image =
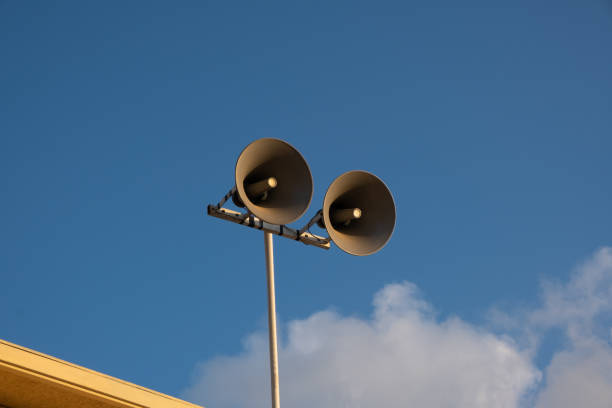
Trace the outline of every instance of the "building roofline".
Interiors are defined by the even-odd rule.
[[[3,403],[9,407],[22,407],[37,406],[37,401],[46,402],[45,406],[49,406],[49,400],[59,400],[57,407],[72,408],[80,407],[88,401],[94,401],[101,407],[134,408],[203,408],[197,405],[115,378],[6,341],[0,339],[0,407]]]

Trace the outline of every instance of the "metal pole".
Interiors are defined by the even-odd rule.
[[[266,257],[267,277],[268,299],[269,344],[270,363],[271,377],[271,388],[272,408],[280,408],[279,397],[278,361],[277,348],[276,317],[275,304],[274,266],[273,253],[273,234],[264,230],[264,236]]]

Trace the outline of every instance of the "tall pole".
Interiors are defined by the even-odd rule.
[[[268,314],[269,336],[269,350],[270,360],[271,382],[271,392],[272,408],[280,408],[279,395],[278,357],[277,352],[276,314],[275,307],[274,263],[273,252],[273,234],[264,230],[264,235],[266,258],[267,278],[268,300]]]

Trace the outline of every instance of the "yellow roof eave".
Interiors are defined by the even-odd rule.
[[[197,405],[91,370],[26,348],[0,339],[0,407],[4,406],[12,408],[80,408],[85,406],[95,408],[203,408]]]

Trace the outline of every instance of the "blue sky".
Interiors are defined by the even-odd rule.
[[[0,322],[1,338],[179,397],[198,380],[197,365],[218,357],[245,354],[244,338],[266,328],[265,272],[262,234],[205,216],[205,204],[217,201],[232,185],[235,160],[246,144],[262,136],[284,139],[299,149],[310,165],[315,185],[312,204],[303,222],[317,211],[330,181],[347,170],[366,169],[383,178],[393,193],[398,213],[395,233],[386,248],[371,257],[352,257],[335,248],[327,252],[276,238],[277,310],[287,345],[287,327],[329,307],[340,316],[370,319],[374,294],[386,287],[415,287],[435,313],[431,325],[456,318],[476,329],[506,335],[490,324],[491,311],[540,310],[545,302],[541,282],[548,279],[569,287],[576,265],[596,258],[606,273],[605,247],[612,245],[612,159],[612,3],[604,1],[467,1],[462,3],[442,0],[430,2],[318,2],[307,4],[235,2],[28,3],[0,2],[0,169]],[[544,375],[555,355],[568,341],[563,330],[544,333],[529,362]],[[610,323],[612,312],[606,308],[596,319]],[[517,350],[529,349],[517,336]]]

